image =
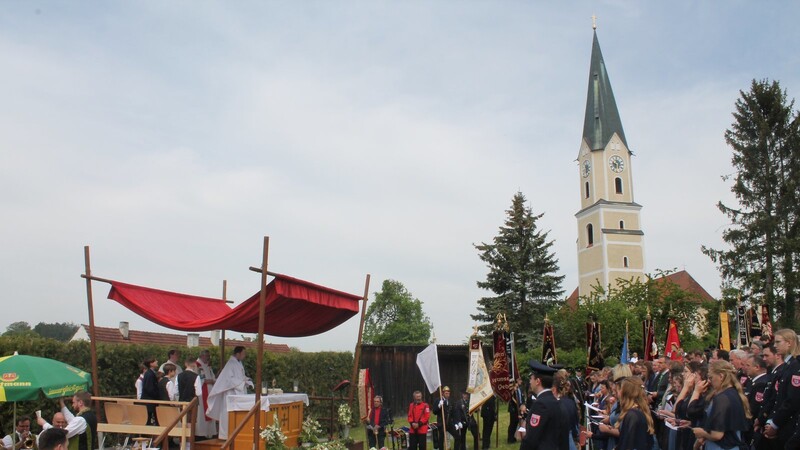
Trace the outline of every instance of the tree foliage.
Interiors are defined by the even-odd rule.
[[[422,302],[414,297],[401,282],[393,280],[384,280],[381,292],[375,293],[375,299],[367,310],[363,338],[364,343],[380,345],[426,344],[430,341],[432,325],[429,318],[424,313],[422,309]]]
[[[32,328],[28,322],[22,321],[11,323],[3,334],[5,336],[37,336],[58,340],[64,342],[68,341],[78,329],[78,325],[71,323],[48,323],[40,322]]]
[[[487,334],[491,332],[497,313],[505,314],[511,329],[516,334],[519,351],[524,352],[542,338],[534,330],[542,330],[545,312],[557,304],[564,291],[561,287],[564,275],[557,275],[559,268],[557,259],[552,251],[553,241],[548,239],[549,232],[543,232],[538,229],[537,222],[544,214],[534,215],[530,207],[526,205],[526,197],[518,191],[512,199],[512,205],[506,212],[506,219],[497,236],[489,243],[475,245],[481,260],[487,264],[489,271],[485,281],[478,281],[478,287],[491,291],[495,296],[478,299],[478,314],[472,315],[472,319],[481,322],[480,330]]]
[[[765,302],[778,311],[784,326],[793,327],[795,320],[798,280],[796,255],[800,247],[800,142],[798,114],[777,81],[753,81],[749,92],[740,91],[741,96],[735,104],[734,122],[725,133],[725,138],[732,151],[732,164],[737,173],[722,179],[733,179],[731,190],[736,198],[737,205],[729,205],[719,202],[718,207],[730,220],[730,225],[723,233],[723,238],[730,247],[727,251],[703,247],[702,251],[717,264],[726,284],[739,289],[744,295],[753,297],[753,303]]]
[[[601,326],[603,356],[619,358],[627,322],[628,328],[629,350],[643,355],[643,330],[642,323],[649,311],[655,323],[656,340],[662,353],[666,339],[668,319],[673,317],[677,322],[682,346],[686,350],[705,347],[715,342],[717,330],[715,322],[709,323],[707,317],[716,319],[717,305],[713,302],[705,302],[696,294],[683,289],[665,276],[671,272],[657,271],[655,275],[648,274],[642,279],[617,279],[617,286],[606,290],[597,287],[590,295],[580,297],[577,305],[565,305],[550,312],[554,327],[557,347],[570,352],[581,349],[583,357],[582,365],[586,363],[586,323],[591,316],[596,316]],[[562,363],[561,352],[558,361]],[[692,331],[699,330],[699,335]]]
[[[33,329],[34,332],[43,337],[53,339],[64,342],[68,341],[75,333],[78,329],[78,325],[71,323],[49,323],[39,322]]]
[[[34,336],[36,335],[31,328],[28,322],[22,321],[12,323],[7,326],[6,330],[3,334],[3,336]]]

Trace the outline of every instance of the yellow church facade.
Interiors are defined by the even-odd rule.
[[[634,201],[634,180],[632,164],[632,153],[628,146],[598,41],[595,32],[591,59],[583,135],[577,159],[580,191],[580,209],[576,214],[578,233],[577,245],[579,280],[578,295],[590,295],[598,286],[604,289],[616,286],[618,279],[633,279],[644,277],[645,257],[642,226],[640,214],[642,207]]]

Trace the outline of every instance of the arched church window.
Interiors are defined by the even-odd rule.
[[[616,179],[615,177],[615,186],[616,192],[617,194],[621,194],[623,193],[623,189],[622,182],[621,178],[617,177]]]
[[[623,257],[623,266],[626,268],[630,267],[629,266],[629,262],[628,257]]]
[[[619,222],[619,229],[624,229],[624,222],[625,221],[621,220]]]
[[[587,238],[588,246],[592,246],[593,244],[593,226],[592,224],[588,224],[586,228],[587,232]]]
[[[587,200],[590,196],[590,194],[589,181],[585,182],[585,198],[587,198]]]

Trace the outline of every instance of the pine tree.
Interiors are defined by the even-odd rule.
[[[491,332],[497,313],[505,313],[511,329],[516,334],[518,349],[523,352],[532,347],[540,340],[545,313],[558,302],[564,292],[561,286],[564,276],[558,274],[558,261],[551,250],[554,241],[547,239],[549,232],[540,232],[536,223],[544,214],[534,215],[530,207],[526,205],[526,197],[518,191],[513,198],[511,208],[505,212],[507,216],[504,225],[499,228],[499,233],[490,244],[484,243],[474,246],[480,253],[479,258],[486,263],[489,269],[486,280],[477,282],[478,287],[491,291],[495,296],[481,298],[478,302],[478,314],[472,315],[472,319],[483,323],[479,328],[486,334]]]
[[[793,327],[795,318],[798,281],[795,256],[800,248],[799,196],[800,178],[800,154],[797,113],[793,109],[794,101],[787,101],[787,96],[777,81],[753,80],[750,91],[742,92],[735,105],[734,122],[725,133],[725,138],[732,151],[732,164],[736,171],[731,189],[739,205],[731,206],[719,202],[718,207],[731,221],[730,227],[723,232],[723,239],[731,247],[728,251],[703,247],[702,251],[717,263],[726,283],[738,288],[755,303],[766,302],[780,314],[783,325]]]

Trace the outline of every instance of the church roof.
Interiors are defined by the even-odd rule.
[[[656,279],[656,283],[661,283],[670,282],[675,284],[683,290],[695,295],[698,302],[703,301],[715,301],[715,299],[706,291],[704,287],[697,282],[686,270],[682,270]],[[577,286],[570,296],[566,300],[567,305],[574,309],[577,305],[578,299],[578,290]]]
[[[94,326],[98,343],[109,344],[149,344],[180,347],[187,346],[187,336],[183,334],[176,334],[129,330],[127,338],[123,337],[119,328]],[[263,347],[266,352],[277,353],[288,353],[292,350],[285,344],[264,343]],[[247,348],[257,348],[257,341],[249,341],[229,339],[225,339],[225,347],[243,346]],[[70,340],[88,340],[89,325],[82,324]],[[211,339],[207,337],[199,337],[199,347],[208,348],[213,346]]]
[[[600,47],[596,32],[594,32],[589,77],[583,136],[591,150],[600,150],[605,148],[614,133],[618,134],[623,143],[627,145],[621,121]]]

